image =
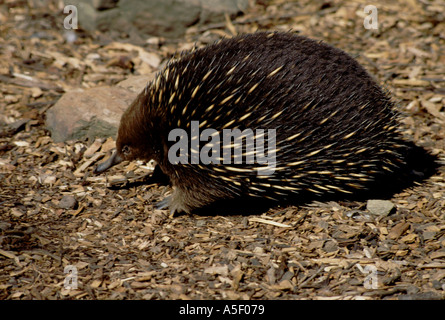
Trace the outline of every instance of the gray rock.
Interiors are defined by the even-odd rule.
[[[50,130],[52,138],[55,142],[70,140],[82,140],[87,137],[91,139],[98,138],[115,137],[119,123],[122,114],[138,94],[120,87],[97,87],[78,92],[69,92],[64,94],[55,105],[48,110],[46,114],[46,126]]]
[[[99,87],[78,91],[65,93],[54,106],[49,109],[46,114],[46,125],[54,141],[58,142],[70,140],[79,140],[100,138],[115,137],[118,129],[121,116],[135,98],[154,77],[155,73],[147,75],[133,76],[119,83],[114,87]]]
[[[383,216],[387,216],[395,209],[395,205],[390,201],[386,200],[368,200],[367,203],[367,209],[371,214],[376,215]]]
[[[65,0],[65,5],[72,5],[76,6],[78,13],[78,21],[79,27],[92,32],[97,30],[104,31],[114,30],[120,32],[125,32],[129,34],[136,33],[140,35],[146,35],[172,37],[179,37],[184,34],[186,28],[196,24],[224,21],[224,14],[234,15],[246,11],[249,5],[249,0],[146,0],[142,1],[138,0],[97,0],[93,1],[89,0]]]

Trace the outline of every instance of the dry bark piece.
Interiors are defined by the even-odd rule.
[[[400,223],[394,226],[390,231],[388,235],[388,238],[393,239],[397,239],[405,232],[410,228],[410,223],[408,222],[400,222]]]
[[[89,158],[93,156],[93,154],[101,148],[103,141],[103,139],[99,138],[97,138],[88,148],[84,153],[84,157]]]

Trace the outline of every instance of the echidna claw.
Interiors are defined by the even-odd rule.
[[[163,210],[168,209],[170,201],[170,197],[168,197],[163,200],[159,201],[155,204],[155,208],[159,210]]]
[[[170,209],[169,216],[171,218],[173,218],[177,212],[178,211],[174,208],[170,206],[171,197],[170,196],[161,201],[159,201],[155,204],[155,208],[161,210],[166,210]]]

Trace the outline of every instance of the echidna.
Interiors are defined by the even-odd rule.
[[[397,124],[398,115],[389,96],[355,60],[342,51],[327,44],[288,32],[259,32],[222,40],[203,48],[181,54],[179,58],[171,61],[139,95],[122,116],[116,143],[117,149],[109,159],[97,167],[96,172],[101,172],[123,160],[155,160],[162,171],[169,178],[174,190],[168,205],[172,212],[188,212],[222,201],[243,198],[264,198],[281,201],[316,195],[325,196],[336,194],[350,195],[381,188],[394,175],[410,176],[407,159],[410,148],[398,133]],[[231,129],[233,134],[242,134],[229,145],[222,144],[227,133],[224,129]],[[273,161],[267,165],[264,160],[268,154]],[[240,147],[237,154],[233,148]]]

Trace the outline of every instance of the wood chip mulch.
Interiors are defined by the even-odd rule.
[[[167,211],[154,209],[154,203],[170,193],[169,187],[156,184],[124,183],[123,187],[112,187],[116,182],[141,180],[151,172],[150,165],[128,163],[115,167],[106,175],[93,175],[93,168],[112,148],[114,140],[53,142],[44,124],[45,112],[68,90],[114,84],[132,75],[153,72],[177,51],[210,43],[224,36],[257,30],[294,30],[308,36],[328,42],[352,54],[391,91],[405,117],[403,123],[405,135],[441,158],[445,156],[445,31],[443,4],[440,0],[375,2],[379,10],[379,30],[363,29],[364,1],[333,1],[321,2],[304,0],[299,2],[259,1],[244,15],[223,23],[190,28],[183,39],[150,38],[146,43],[129,44],[130,38],[113,40],[106,34],[87,35],[78,30],[75,42],[66,42],[67,34],[62,26],[63,17],[56,1],[48,1],[48,6],[29,8],[26,1],[4,1],[0,6],[0,299],[445,299],[445,172],[443,168],[427,181],[394,196],[395,212],[385,216],[371,215],[364,202],[317,202],[298,207],[276,207],[260,215],[183,215],[170,217]],[[67,286],[67,270],[77,270],[77,288]]]

